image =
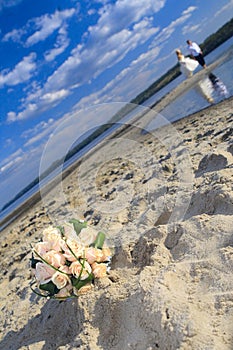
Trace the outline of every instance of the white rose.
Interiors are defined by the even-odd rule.
[[[68,222],[64,223],[63,228],[64,226],[64,234],[66,238],[70,240],[75,241],[77,240],[77,235],[76,231],[75,231],[72,223],[66,223]]]
[[[43,233],[43,241],[46,242],[50,243],[51,247],[51,249],[58,251],[60,251],[60,246],[61,234],[59,230],[58,229],[51,226],[50,226],[44,230]]]
[[[52,278],[52,277],[55,272],[55,270],[49,266],[44,263],[39,262],[36,264],[35,275],[35,276],[39,284],[45,284],[49,282]]]
[[[71,273],[74,277],[78,278],[81,271],[82,271],[82,273],[80,279],[83,280],[87,278],[90,274],[92,270],[91,267],[88,262],[84,261],[83,262],[84,267],[82,267],[81,263],[78,261],[74,261],[76,262],[72,262],[69,268]]]
[[[93,271],[92,271],[94,275],[96,278],[100,278],[105,277],[107,272],[107,268],[106,264],[100,263],[93,263],[92,266]]]
[[[65,264],[65,257],[61,253],[54,250],[52,250],[44,254],[43,259],[49,264],[57,268]]]
[[[56,285],[58,289],[61,289],[65,287],[69,284],[71,284],[71,282],[69,276],[67,274],[69,273],[69,269],[68,266],[61,266],[59,270],[60,270],[55,272],[52,277],[52,282]],[[64,273],[62,273],[63,271]]]
[[[73,286],[73,291],[76,296],[78,296],[82,294],[86,294],[88,292],[93,288],[93,284],[92,283],[88,283],[85,285],[79,289],[78,289],[74,287]]]
[[[99,232],[94,229],[90,227],[87,227],[82,229],[78,236],[78,241],[82,244],[86,246],[88,246],[94,242],[97,236],[98,233]]]
[[[67,260],[72,262],[77,260],[78,258],[83,257],[85,251],[84,247],[77,242],[78,241],[73,241],[69,239],[67,241],[63,243],[62,248],[64,252],[63,254],[64,256]],[[73,252],[73,254],[71,253]],[[72,249],[72,252],[71,251]]]

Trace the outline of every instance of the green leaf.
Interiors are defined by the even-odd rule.
[[[59,290],[56,286],[51,280],[50,282],[49,282],[45,284],[41,284],[39,285],[39,289],[44,290],[49,292],[49,296],[53,296],[53,295],[58,293],[59,291]]]
[[[77,235],[81,232],[82,229],[87,227],[87,222],[80,222],[80,221],[75,219],[71,219],[70,221],[69,219],[69,223],[72,223],[75,231]]]
[[[64,227],[62,226],[57,226],[57,227],[60,231],[62,235],[63,237],[65,232],[64,230]]]
[[[81,288],[85,285],[90,282],[94,279],[94,276],[91,272],[88,277],[86,279],[82,280],[72,277],[71,280],[73,286],[79,290]]]
[[[39,262],[42,262],[39,260],[34,258],[33,252],[32,254],[32,258],[30,258],[31,264],[31,268],[36,268],[36,264]]]
[[[103,232],[98,232],[98,234],[95,240],[92,245],[96,248],[102,249],[105,239],[106,236],[105,235]]]

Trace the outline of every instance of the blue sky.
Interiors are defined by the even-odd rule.
[[[96,124],[105,122],[108,118],[98,113],[93,117],[81,112],[98,105],[129,101],[146,88],[176,63],[174,51],[178,46],[186,53],[186,39],[201,42],[210,34],[232,18],[233,0],[178,0],[120,0],[116,1],[102,0],[85,1],[67,0],[41,0],[36,2],[29,0],[0,0],[0,86],[1,102],[0,109],[1,145],[0,168],[0,187],[1,193],[0,208],[39,174],[39,165],[47,142],[52,136],[57,127],[71,116],[75,116],[75,128],[79,130],[80,135],[92,127],[92,120]],[[58,141],[55,152],[51,157],[51,161],[61,154],[62,142]],[[63,134],[63,138],[69,138],[73,131],[67,129]]]

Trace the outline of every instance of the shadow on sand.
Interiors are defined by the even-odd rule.
[[[83,328],[84,317],[83,310],[79,307],[77,299],[71,299],[62,302],[57,300],[49,300],[41,309],[40,313],[28,321],[28,323],[22,328],[17,331],[9,331],[5,336],[0,343],[0,349],[5,350],[14,350],[26,347],[30,347],[30,349],[36,349],[36,343],[41,342],[42,350],[54,350],[60,347],[60,346],[72,343],[72,348],[78,348],[81,344],[79,337],[79,335]]]

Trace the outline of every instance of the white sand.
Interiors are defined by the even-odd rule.
[[[93,349],[114,350],[132,349],[139,350],[173,349],[192,350],[233,350],[233,280],[232,276],[233,260],[233,192],[232,188],[233,160],[232,127],[233,123],[232,98],[220,103],[150,134],[142,135],[139,129],[134,128],[114,137],[88,157],[65,178],[61,185],[54,189],[41,201],[29,207],[25,206],[25,211],[1,233],[1,276],[0,295],[1,307],[0,328],[1,334],[0,349],[7,350]],[[41,230],[49,224],[61,223],[68,217],[84,218],[107,233],[109,242],[115,249],[110,275],[97,283],[93,292],[73,300],[63,302],[41,299],[31,292],[29,285],[31,278],[29,264],[31,253],[30,243],[38,241],[41,236]]]

